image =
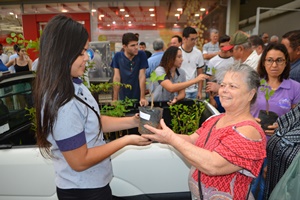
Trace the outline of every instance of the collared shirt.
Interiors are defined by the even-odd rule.
[[[120,70],[121,83],[125,84],[129,84],[133,87],[130,89],[131,88],[120,87],[119,94],[119,100],[123,100],[127,97],[131,99],[135,99],[140,100],[140,93],[139,74],[140,70],[148,68],[147,56],[146,56],[145,52],[139,50],[137,55],[131,60],[128,59],[123,51],[117,52],[114,57],[111,64],[111,67],[116,68]]]
[[[152,91],[154,97],[154,101],[166,101],[173,100],[176,95],[177,97],[177,93],[172,93],[163,88],[160,83],[168,79],[173,83],[177,83],[184,82],[186,81],[185,77],[185,73],[182,69],[178,68],[177,67],[176,72],[174,78],[169,78],[165,76],[165,78],[163,81],[159,81],[155,83],[154,84],[153,93]],[[166,74],[165,69],[162,67],[160,66],[155,69],[157,76],[162,76],[160,75]]]
[[[83,171],[79,172],[72,169],[67,162],[62,154],[62,152],[76,149],[85,144],[90,148],[97,146],[101,146],[105,144],[103,136],[103,132],[99,132],[99,123],[98,118],[94,112],[89,107],[82,103],[74,97],[74,98],[59,108],[56,120],[53,127],[53,132],[47,137],[48,141],[52,144],[51,151],[54,157],[53,161],[56,178],[55,177],[56,186],[63,189],[80,188],[98,188],[106,186],[112,180],[112,168],[110,158],[105,159],[99,163]],[[84,85],[79,78],[73,80],[73,84],[75,89],[75,94],[93,108],[100,116],[99,106],[90,92]]]
[[[146,70],[146,78],[149,78],[151,73],[157,68],[155,67],[158,67],[161,61],[162,57],[164,53],[162,50],[161,52],[159,52],[153,53],[151,57],[149,58],[148,59],[148,63],[149,67]]]
[[[300,83],[300,59],[296,60],[295,62],[291,63],[291,67],[289,77],[294,80]]]
[[[213,44],[210,42],[209,42],[203,45],[203,54],[215,53],[219,51],[220,50],[219,46],[219,42],[218,42],[214,44]],[[205,64],[207,65],[207,64],[209,60],[204,60]]]
[[[283,81],[272,96],[271,97],[268,102],[269,104],[269,111],[275,112],[278,116],[281,116],[289,111],[292,107],[292,105],[296,105],[300,100],[300,83],[290,79],[284,79]],[[257,92],[257,99],[255,103],[251,106],[251,113],[254,117],[258,117],[260,109],[261,110],[266,110],[266,105],[265,92],[261,90],[261,86],[260,86]]]
[[[257,69],[258,63],[260,59],[261,55],[258,55],[256,51],[254,49],[251,54],[248,57],[243,63],[244,64],[246,64],[253,68],[255,70]]]

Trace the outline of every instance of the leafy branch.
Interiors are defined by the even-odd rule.
[[[9,44],[17,44],[20,48],[33,49],[37,52],[39,51],[39,39],[38,37],[35,41],[31,40],[26,40],[22,34],[11,33],[10,35],[11,36],[6,38],[6,42]]]
[[[274,95],[275,91],[276,90],[272,90],[271,87],[270,87],[265,79],[261,79],[260,82],[261,87],[260,88],[261,91],[264,92],[266,101],[266,111],[268,115],[269,113],[269,102],[270,98]]]
[[[129,84],[125,84],[118,82],[114,82],[110,83],[108,82],[104,82],[106,83],[92,84],[90,85],[89,89],[91,92],[92,93],[98,93],[104,91],[102,92],[107,92],[115,85],[121,86],[127,88],[132,89],[132,86]]]
[[[156,72],[154,70],[150,75],[150,79],[149,77],[150,83],[148,82],[145,83],[147,84],[151,84],[150,87],[149,94],[150,92],[151,100],[151,109],[153,109],[154,103],[154,97],[152,93],[154,89],[153,86],[154,88],[154,82],[156,82],[160,80],[164,80],[166,74],[160,75],[162,76],[157,76]]]

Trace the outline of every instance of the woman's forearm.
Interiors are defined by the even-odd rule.
[[[102,129],[103,127],[103,132],[112,132],[122,130],[124,130],[137,127],[139,123],[139,119],[137,116],[127,117],[113,117],[101,115],[101,123],[103,124]]]

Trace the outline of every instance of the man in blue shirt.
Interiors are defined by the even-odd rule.
[[[146,69],[146,78],[150,78],[150,74],[158,67],[161,61],[161,59],[164,53],[164,44],[163,40],[159,38],[153,41],[153,47],[154,51],[155,51],[149,59],[148,57],[148,62],[149,68]]]
[[[145,52],[137,50],[139,46],[138,43],[138,39],[134,33],[125,33],[122,37],[123,51],[117,52],[114,57],[110,66],[114,68],[114,72],[113,81],[115,82],[119,82],[123,84],[129,84],[133,87],[131,89],[115,85],[113,89],[113,101],[119,100],[123,100],[127,97],[131,99],[137,99],[141,106],[147,106],[148,102],[145,98],[145,86],[146,82],[145,71],[148,66],[147,57]]]

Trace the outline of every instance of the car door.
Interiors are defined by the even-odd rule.
[[[36,145],[35,136],[34,131],[31,130],[31,121],[27,113],[29,112],[26,110],[32,107],[32,86],[33,74],[29,73],[17,74],[9,75],[6,77],[0,77],[0,151],[0,200],[44,200],[57,199],[56,194],[56,188],[54,182],[54,171],[52,163],[50,159],[44,159],[41,155]]]

